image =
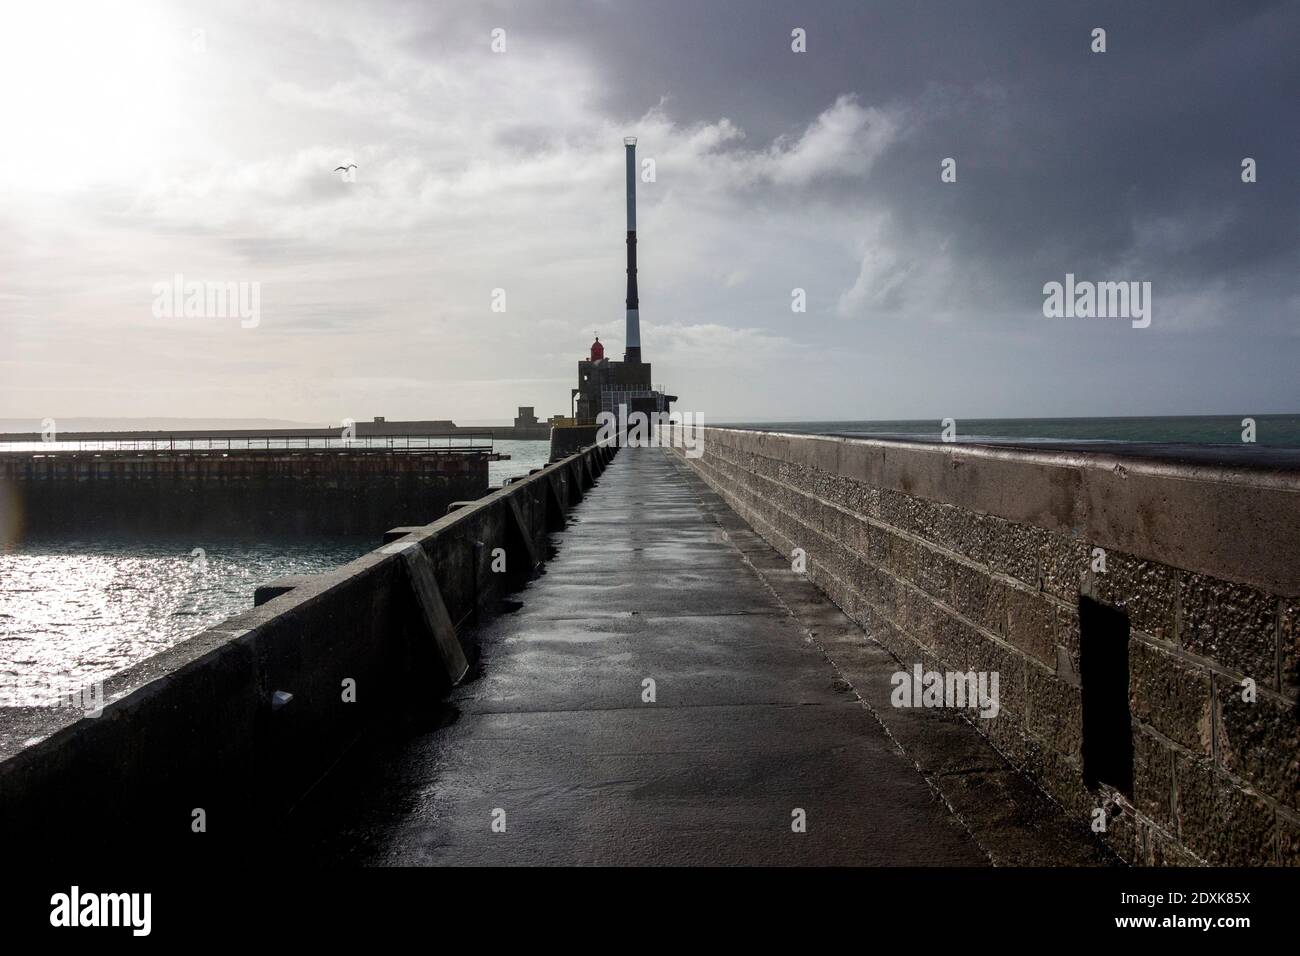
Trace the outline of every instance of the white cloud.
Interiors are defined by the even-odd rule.
[[[773,334],[762,329],[749,327],[740,328],[713,323],[692,324],[654,323],[646,325],[646,331],[654,334],[662,362],[673,367],[693,367],[715,369],[722,365],[731,368],[762,368],[774,362],[793,359],[803,346],[788,337]]]
[[[832,174],[863,175],[886,149],[895,142],[900,130],[898,115],[880,109],[862,107],[853,96],[844,95],[820,115],[793,144],[778,139],[755,163],[774,183],[785,185],[804,185],[819,177]]]
[[[289,415],[316,420],[338,418],[380,398],[388,416],[500,418],[519,402],[557,411],[567,406],[567,377],[592,328],[601,328],[617,353],[622,323],[622,136],[634,131],[658,166],[658,182],[641,187],[643,290],[647,353],[684,378],[710,368],[754,369],[800,349],[788,316],[788,291],[759,288],[778,263],[804,273],[809,265],[790,262],[785,244],[799,237],[849,250],[857,229],[852,210],[825,210],[828,217],[810,221],[806,189],[828,178],[865,175],[899,133],[898,116],[841,96],[794,135],[755,143],[730,119],[682,125],[661,102],[631,123],[603,112],[598,95],[607,78],[572,48],[518,44],[498,58],[473,43],[429,59],[398,29],[374,29],[335,11],[322,17],[242,8],[235,20],[206,15],[207,61],[190,57],[186,14],[168,11],[146,25],[145,35],[169,38],[169,108],[152,115],[153,135],[169,147],[147,162],[110,164],[94,180],[53,176],[0,212],[0,253],[22,273],[0,288],[0,322],[10,331],[0,408],[27,415],[30,400],[59,413]],[[262,283],[262,323],[255,331],[208,320],[160,321],[150,315],[150,286],[179,272],[198,280]],[[49,116],[23,113],[12,131],[38,155],[51,131]],[[113,368],[88,384],[84,369],[101,358],[105,342],[115,342]],[[55,29],[28,40],[53,56],[66,37]],[[490,313],[489,292],[506,287],[509,312]],[[35,323],[61,343],[58,358],[42,352],[48,337],[22,327]],[[342,183],[332,167],[356,162],[357,182]],[[162,362],[192,366],[186,374],[157,373]],[[518,381],[513,391],[473,383]],[[111,126],[115,107],[95,101]],[[780,222],[776,236],[759,226]]]
[[[766,404],[798,407],[801,392],[779,397],[768,383],[797,372],[823,402],[864,390],[879,404],[923,357],[926,332],[1006,297],[1001,281],[962,259],[933,224],[954,211],[977,174],[964,165],[961,187],[940,187],[936,160],[926,175],[954,203],[926,222],[903,221],[878,178],[927,130],[967,108],[948,91],[887,107],[844,93],[785,126],[785,135],[759,137],[725,114],[685,122],[666,96],[633,115],[615,112],[605,95],[618,80],[575,41],[544,42],[514,31],[508,54],[494,57],[473,18],[422,11],[418,21],[312,4],[188,7],[144,1],[120,22],[96,13],[59,20],[28,6],[0,43],[15,59],[0,69],[11,90],[32,85],[11,69],[37,69],[45,100],[10,96],[0,107],[7,135],[21,145],[0,184],[0,305],[0,414],[217,415],[336,420],[344,416],[506,418],[521,403],[547,414],[567,409],[569,381],[594,329],[620,355],[623,317],[623,135],[639,135],[639,156],[656,160],[658,181],[639,185],[641,301],[645,350],[662,382],[693,405],[734,415]],[[150,286],[179,272],[196,279],[261,282],[263,322],[253,331],[233,323],[158,321],[150,315]],[[1226,286],[1210,297],[1156,289],[1156,325],[1204,328],[1232,306]],[[1189,234],[1232,227],[1212,217],[1205,223],[1156,220],[1135,227],[1133,250],[1178,256],[1197,251]],[[507,289],[508,312],[489,311],[491,289]],[[207,52],[190,50],[190,29],[202,23]],[[792,313],[790,292],[807,290],[808,313]],[[333,167],[358,164],[357,182],[341,183]],[[1023,320],[1038,334],[1035,286]],[[1006,327],[1022,320],[1009,306],[998,320]]]

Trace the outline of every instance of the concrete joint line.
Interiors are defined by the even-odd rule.
[[[532,535],[522,513],[517,496],[510,496],[509,501],[509,510],[516,528],[524,546],[531,567],[535,568],[540,562]]]
[[[553,474],[547,483],[549,499],[548,508],[554,509],[555,515],[554,525],[560,525],[564,523],[567,507],[565,496],[560,490],[560,479]]]
[[[469,667],[441,593],[430,559],[418,544],[411,544],[400,552],[414,596],[421,613],[421,618],[431,633],[447,676],[453,686],[465,677]]]

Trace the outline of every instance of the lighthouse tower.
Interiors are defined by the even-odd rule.
[[[606,358],[605,348],[597,335],[590,349],[589,357],[578,362],[578,386],[571,390],[572,416],[575,424],[593,424],[602,411],[617,415],[621,406],[626,406],[628,412],[668,412],[675,397],[664,393],[663,389],[652,384],[650,363],[644,362],[640,332],[637,263],[636,182],[635,136],[625,138],[626,226],[626,283],[625,320],[626,340],[623,361]]]

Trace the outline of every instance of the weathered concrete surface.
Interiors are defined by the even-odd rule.
[[[529,576],[550,532],[613,456],[608,448],[588,448],[329,572],[277,581],[258,606],[117,674],[104,683],[102,714],[87,716],[74,707],[0,706],[0,844],[13,859],[77,859],[126,852],[139,859],[171,857],[191,864],[219,856],[245,857],[262,845],[262,830],[274,830],[289,808],[370,729],[426,717],[475,653],[468,625]],[[509,557],[505,574],[493,569],[494,551]],[[200,833],[191,824],[200,809],[208,827]],[[450,643],[464,639],[461,656]]]
[[[1300,469],[1300,448],[1251,444],[1196,444],[1172,442],[1090,441],[1028,441],[1013,439],[985,438],[970,440],[958,436],[953,444],[963,448],[1015,449],[1037,455],[1047,452],[1094,456],[1106,455],[1114,458],[1179,465],[1214,466],[1263,472],[1292,473]],[[936,440],[893,435],[828,431],[820,434],[824,437],[858,440],[881,440],[900,445],[932,446]],[[753,430],[789,434],[778,429],[757,428]]]
[[[1282,453],[1227,455],[1211,463],[1131,451],[1019,448],[859,439],[705,428],[700,458],[679,458],[781,554],[804,553],[808,578],[906,669],[1000,673],[1002,702],[997,718],[972,722],[1006,758],[1029,774],[1080,822],[1105,813],[1105,839],[1124,859],[1149,864],[1297,865],[1300,855],[1300,733],[1296,705],[1300,684],[1300,562],[1300,469]],[[1131,772],[1100,780],[1086,773],[1084,704],[1104,698],[1107,687],[1081,678],[1085,647],[1099,653],[1124,640],[1124,655],[1107,665],[1127,694],[1133,757]],[[1127,621],[1123,635],[1083,628],[1083,600],[1115,609]]]
[[[520,594],[521,609],[482,629],[480,678],[453,691],[446,725],[400,741],[390,740],[353,757],[290,820],[290,852],[328,863],[437,864],[989,864],[991,856],[896,744],[789,606],[758,571],[746,551],[774,553],[755,536],[737,539],[713,518],[721,503],[660,449],[624,449],[573,515],[544,574]],[[1051,828],[1051,811],[1034,821],[1040,861],[1098,862]],[[954,774],[980,763],[976,786],[1006,767],[968,726],[963,739],[982,749],[976,757],[949,746]],[[808,609],[839,611],[811,589]],[[792,832],[792,812],[806,811],[807,833]],[[844,631],[866,649],[865,636],[843,617]],[[655,681],[656,702],[642,700],[645,680]],[[495,810],[504,811],[505,832],[492,830]],[[1025,834],[1014,820],[1001,829]]]

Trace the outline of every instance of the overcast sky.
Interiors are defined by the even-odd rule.
[[[623,136],[635,134],[657,177],[638,188],[642,351],[680,406],[715,421],[1296,412],[1300,360],[1299,3],[838,2],[805,4],[708,2],[362,3],[90,3],[8,4],[0,34],[0,333],[0,418],[102,416],[275,417],[327,423],[350,417],[507,419],[519,403],[561,413],[594,330],[621,357],[624,285]],[[1152,323],[1043,316],[1044,282],[1082,279],[1152,282]],[[193,281],[260,283],[260,319],[155,317],[153,287],[178,273]],[[1258,182],[1241,182],[1242,158],[1256,159]],[[1091,52],[1093,27],[1106,28],[1106,53]],[[807,312],[791,312],[792,289],[806,289]],[[793,28],[806,29],[807,53],[791,51]],[[956,159],[957,182],[940,182],[944,158]],[[506,52],[492,52],[493,28],[505,30]],[[496,288],[506,290],[506,312],[490,309]],[[355,162],[355,183],[332,171]]]

